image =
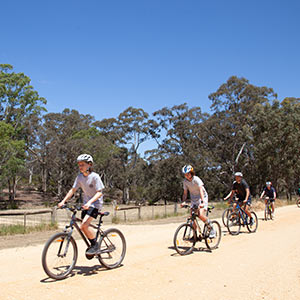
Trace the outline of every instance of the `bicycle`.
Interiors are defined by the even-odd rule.
[[[75,227],[89,249],[91,245],[77,223],[83,221],[76,217],[76,213],[83,209],[80,207],[69,207],[65,204],[61,209],[66,209],[72,212],[71,220],[69,225],[66,225],[64,231],[53,235],[45,244],[42,254],[42,265],[45,272],[50,278],[58,280],[66,278],[72,271],[75,267],[78,255],[78,250],[76,242],[72,235]],[[112,269],[120,266],[125,256],[126,250],[126,243],[125,238],[121,231],[115,228],[110,228],[104,231],[101,228],[102,218],[109,215],[109,212],[99,212],[99,221],[97,225],[89,225],[93,228],[97,230],[96,235],[96,240],[98,241],[99,251],[94,255],[90,255],[86,253],[86,258],[89,259],[97,258],[102,266],[108,269]]]
[[[225,209],[222,215],[222,221],[224,226],[226,227],[227,225],[227,221],[229,214],[233,212],[233,202],[237,201],[234,199],[236,199],[234,195],[232,200],[231,200],[229,205],[230,205],[229,207]]]
[[[300,196],[299,199],[297,200],[297,204],[296,202],[298,208],[300,208]]]
[[[273,218],[272,207],[271,200],[273,200],[268,197],[266,197],[267,203],[265,205],[265,209],[264,213],[265,221],[269,220],[268,219],[272,220]]]
[[[191,216],[187,220],[187,222],[180,225],[177,229],[174,235],[173,241],[174,247],[178,254],[182,255],[186,255],[192,252],[197,241],[201,241],[204,240],[206,245],[208,249],[213,250],[217,248],[220,242],[221,238],[221,227],[219,223],[215,220],[211,221],[210,225],[205,224],[202,231],[197,219],[198,215],[197,214],[197,209],[192,209]],[[209,205],[206,215],[210,214],[214,207]],[[210,237],[210,233],[213,228],[215,232],[215,237]],[[184,205],[183,208],[188,208],[188,205]],[[194,223],[196,226],[196,231],[194,228]]]
[[[251,211],[251,214],[253,221],[252,223],[248,222],[249,217],[248,216],[243,208],[241,208],[238,202],[236,202],[236,206],[234,212],[231,213],[228,217],[227,222],[227,226],[228,230],[231,235],[238,235],[240,232],[241,226],[246,226],[248,230],[250,233],[254,233],[257,229],[258,225],[258,220],[257,216],[255,212]]]

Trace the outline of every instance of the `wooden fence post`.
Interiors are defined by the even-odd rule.
[[[24,214],[24,232],[26,232],[26,211]]]
[[[138,210],[138,218],[140,221],[141,217],[141,208],[139,205]]]

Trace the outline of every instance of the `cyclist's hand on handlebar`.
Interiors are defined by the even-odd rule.
[[[65,203],[66,202],[63,201],[59,202],[57,206],[58,208],[62,208],[65,204]]]
[[[87,210],[88,210],[90,206],[89,206],[87,202],[86,204],[82,205],[82,209]]]

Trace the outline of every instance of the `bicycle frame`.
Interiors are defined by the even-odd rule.
[[[69,208],[66,208],[69,210],[73,212],[70,222],[70,224],[65,226],[64,232],[68,232],[68,234],[69,238],[72,234],[75,226],[76,229],[87,246],[88,248],[90,245],[90,243],[82,231],[77,223],[78,222],[82,222],[82,219],[76,217],[76,214],[78,210],[73,210]],[[97,226],[90,224],[90,228],[91,227],[97,230],[96,235],[96,240],[98,240],[99,234],[102,235],[104,234],[101,228],[100,228],[102,223],[103,223],[102,219],[103,215],[100,215],[99,221],[97,225]],[[70,229],[70,230],[67,229],[71,228]]]
[[[202,232],[201,227],[198,222],[197,217],[199,218],[199,217],[196,212],[197,212],[197,209],[192,209],[192,211],[191,216],[187,219],[187,223],[190,223],[194,228],[193,224],[196,224],[196,234],[198,229],[199,234],[201,239],[203,239],[204,232]],[[209,212],[211,212],[211,210],[209,207],[206,212],[206,216],[208,216]]]
[[[237,209],[240,217],[243,221],[243,225],[242,223],[243,227],[246,223],[246,219],[248,215],[247,215],[245,211],[239,204],[240,203],[236,203],[236,205],[235,209]]]

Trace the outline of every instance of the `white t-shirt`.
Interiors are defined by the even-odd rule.
[[[192,182],[186,179],[184,179],[183,186],[184,190],[188,190],[189,191],[192,203],[200,203],[201,199],[200,194],[200,187],[202,187],[204,196],[204,204],[207,205],[208,201],[208,195],[205,189],[203,181],[197,176],[193,176]]]
[[[87,176],[85,176],[81,173],[77,176],[73,185],[73,186],[76,190],[80,187],[83,191],[83,203],[86,204],[96,193],[96,192],[104,190],[104,186],[99,174],[95,173],[96,172],[92,172]],[[100,198],[91,204],[91,207],[94,207],[100,210],[102,208],[103,202],[103,196],[100,197]]]

